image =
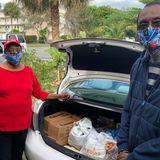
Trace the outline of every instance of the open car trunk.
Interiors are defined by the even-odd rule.
[[[75,159],[82,160],[88,160],[93,159],[76,151],[67,148],[62,145],[60,145],[50,139],[47,135],[44,130],[44,118],[49,115],[62,111],[65,111],[78,116],[82,117],[87,117],[91,119],[93,127],[96,127],[97,120],[99,116],[101,116],[106,117],[110,119],[114,119],[115,124],[118,125],[120,122],[121,117],[121,113],[117,110],[112,111],[112,109],[109,110],[108,108],[96,106],[92,106],[80,103],[77,103],[73,101],[64,102],[56,100],[47,100],[43,105],[40,111],[38,119],[39,121],[39,128],[42,136],[46,144],[55,149]]]

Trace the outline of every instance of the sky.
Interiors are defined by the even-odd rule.
[[[0,0],[0,3],[6,3],[12,1],[10,0]]]
[[[130,7],[130,8],[132,7],[143,8],[144,4],[141,3],[137,0],[92,0],[91,4],[98,6],[104,5],[108,5],[112,7],[121,9]],[[13,0],[0,0],[0,3],[4,3],[3,4],[8,2]]]
[[[92,0],[92,4],[97,6],[108,5],[112,7],[121,9],[126,8],[132,8],[134,7],[139,8],[143,8],[144,6],[144,4],[139,2],[138,0]]]

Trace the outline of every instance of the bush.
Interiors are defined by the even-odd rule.
[[[12,29],[12,33],[17,34],[21,32],[17,29]]]
[[[37,43],[37,36],[35,35],[26,35],[25,38],[27,43]]]
[[[48,29],[46,28],[42,29],[41,29],[39,33],[39,43],[45,43],[47,39],[46,36],[46,35],[48,31]]]
[[[62,35],[59,37],[63,40],[72,39],[74,37],[70,34],[65,34],[67,35]]]
[[[32,51],[24,53],[23,55],[22,62],[26,65],[32,67],[32,68],[34,71],[37,77],[37,78],[39,81],[43,90],[53,92],[56,90],[54,89],[58,86],[54,86],[53,83],[56,79],[56,71],[54,67],[54,65],[51,59],[51,61],[45,61],[41,60],[38,56],[37,58],[36,52],[37,51],[33,50]]]

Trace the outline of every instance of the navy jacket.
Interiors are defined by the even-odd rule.
[[[131,70],[130,87],[129,93],[124,106],[124,110],[122,114],[121,127],[118,136],[118,145],[119,151],[123,150],[127,150],[130,152],[128,160],[160,160],[160,75],[149,95],[146,98],[146,89],[148,77],[148,66],[149,58],[147,54],[143,54],[134,64]]]

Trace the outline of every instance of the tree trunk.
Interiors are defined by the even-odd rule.
[[[51,13],[51,18],[52,32],[52,40],[55,41],[59,40],[59,25],[60,21],[59,10],[59,1],[57,1],[57,3],[52,2],[51,5],[51,11],[50,9]]]
[[[11,33],[13,29],[12,28],[13,28],[12,23],[12,16],[11,18]]]

